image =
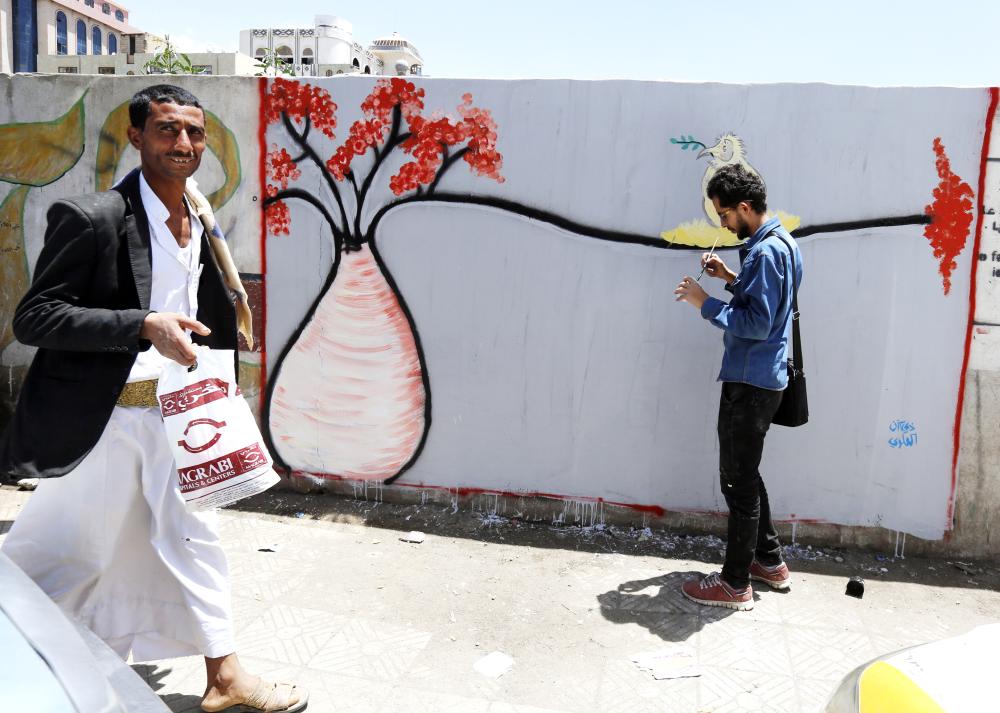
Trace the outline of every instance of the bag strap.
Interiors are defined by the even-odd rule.
[[[803,374],[803,364],[799,326],[799,312],[797,304],[797,273],[795,263],[795,252],[793,246],[776,230],[769,234],[778,238],[785,244],[789,251],[791,276],[793,284],[792,315],[792,357],[791,364],[793,373],[797,377]]]

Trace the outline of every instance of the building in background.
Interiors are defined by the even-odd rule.
[[[100,0],[0,0],[0,72],[25,72],[83,74],[145,74],[144,65],[166,45],[163,38],[143,31],[129,23],[129,10],[117,3]],[[187,53],[195,68],[206,74],[255,74],[255,61],[238,53],[204,53]]]
[[[154,58],[154,54],[162,48],[164,40],[151,35],[146,35],[145,51],[132,54],[118,54],[113,56],[71,55],[62,56],[48,55],[38,55],[38,71],[45,73],[64,73],[130,75],[147,74],[143,66]],[[197,73],[208,75],[254,75],[258,70],[256,63],[253,59],[237,52],[222,53],[208,52],[184,53],[190,60]]]
[[[3,0],[0,10],[0,15],[6,15],[0,34],[4,35],[4,58],[0,60],[1,65],[6,57],[9,37],[9,68],[0,66],[5,71],[16,72],[55,71],[39,66],[39,60],[50,57],[111,57],[121,54],[134,54],[145,50],[148,35],[129,24],[129,11],[119,4],[102,0]]]
[[[396,33],[373,41],[366,49],[354,40],[352,24],[343,18],[330,15],[316,15],[314,28],[255,28],[241,31],[239,49],[242,54],[258,58],[271,51],[293,68],[297,76],[333,76],[339,74],[371,74],[376,75],[423,74],[423,60],[416,47]]]
[[[0,0],[0,72],[23,72],[127,75],[144,73],[144,66],[164,45],[163,39],[129,24],[129,11],[122,5],[102,0]],[[243,30],[240,34],[240,51],[223,53],[207,52],[186,53],[197,70],[205,74],[228,75],[255,75],[259,70],[256,61],[269,51],[274,52],[300,76],[331,76],[343,74],[418,75],[423,74],[423,59],[414,45],[396,33],[374,40],[367,49],[354,40],[352,24],[343,18],[330,15],[317,15],[314,28],[272,28]]]

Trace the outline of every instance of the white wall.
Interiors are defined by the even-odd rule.
[[[812,423],[798,430],[774,429],[763,465],[777,518],[887,527],[934,539],[950,528],[955,424],[965,350],[973,236],[969,230],[946,296],[937,260],[919,221],[939,182],[932,142],[941,136],[953,170],[976,191],[988,95],[984,90],[888,89],[817,86],[737,86],[626,82],[511,82],[420,80],[428,111],[452,111],[467,91],[496,117],[505,183],[474,177],[462,163],[444,181],[449,191],[494,197],[560,215],[585,226],[657,236],[660,231],[703,217],[702,177],[708,165],[669,140],[690,133],[707,144],[729,129],[745,140],[751,162],[767,179],[772,207],[797,215],[805,226],[917,215],[916,224],[821,233],[801,240],[807,274],[800,299],[813,410]],[[432,395],[426,442],[400,483],[593,497],[672,510],[715,511],[724,507],[718,492],[715,433],[721,334],[669,294],[679,277],[696,270],[699,250],[677,251],[604,241],[493,209],[448,204],[399,208],[380,225],[376,243],[412,317]],[[356,362],[320,346],[338,338],[326,331],[308,333],[310,305],[323,291],[333,256],[316,210],[292,201],[292,235],[268,238],[268,310],[268,352],[272,387],[285,395],[283,408],[269,407],[275,447],[287,463],[304,471],[358,477],[364,464],[341,465],[339,451],[326,460],[324,444],[354,436],[360,425],[331,411],[335,374]],[[336,97],[341,127],[355,120],[371,80],[319,80]],[[387,180],[405,158],[395,155],[378,177],[378,199],[364,211],[364,222],[391,198]],[[289,342],[300,355],[289,375],[276,359]],[[325,196],[318,173],[307,165],[300,183]],[[914,425],[920,439],[910,446],[897,439],[902,422]],[[299,154],[282,131],[271,130],[266,139]],[[392,428],[423,429],[421,421],[395,415]],[[318,152],[325,157],[337,144],[316,138]],[[302,350],[293,333],[303,326]]]

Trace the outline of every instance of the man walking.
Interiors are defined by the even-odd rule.
[[[746,242],[740,250],[741,265],[738,273],[731,271],[717,255],[705,252],[702,257],[704,273],[723,280],[734,298],[727,304],[707,294],[693,277],[685,277],[674,291],[678,298],[700,309],[702,317],[724,330],[724,354],[719,380],[723,382],[718,419],[721,488],[729,510],[727,547],[722,572],[682,584],[683,595],[697,603],[740,610],[753,609],[753,595],[749,580],[760,581],[775,589],[789,589],[790,578],[772,520],[766,490],[758,469],[766,435],[787,383],[787,361],[791,338],[793,285],[802,281],[801,259],[797,246],[778,219],[767,217],[765,185],[758,175],[737,164],[722,167],[708,183],[707,192],[723,226]]]
[[[0,444],[0,466],[3,472],[43,479],[12,527],[2,549],[60,605],[79,618],[121,656],[141,661],[195,654],[204,655],[208,680],[201,708],[214,712],[245,703],[245,710],[297,712],[305,707],[307,694],[293,685],[266,683],[244,671],[235,654],[227,564],[219,539],[215,512],[190,512],[185,507],[156,399],[156,381],[168,359],[189,366],[196,360],[192,342],[219,349],[237,349],[236,312],[204,231],[184,196],[187,179],[197,170],[206,145],[205,116],[197,97],[178,87],[158,84],[138,92],[130,102],[129,142],[140,152],[141,165],[112,190],[55,202],[49,210],[45,239],[31,286],[16,310],[13,329],[20,342],[39,347],[25,380],[13,418]]]

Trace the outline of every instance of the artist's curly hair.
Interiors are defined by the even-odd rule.
[[[747,202],[756,213],[761,214],[766,213],[766,187],[760,176],[738,163],[723,166],[712,176],[707,186],[707,194],[710,199],[717,198],[722,208],[731,208],[742,202]]]

